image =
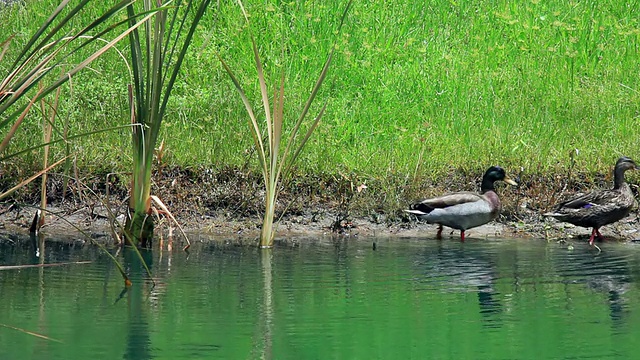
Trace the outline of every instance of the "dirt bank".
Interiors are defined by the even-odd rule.
[[[362,179],[356,176],[328,175],[297,177],[283,188],[277,213],[282,214],[278,235],[282,238],[296,236],[361,236],[435,237],[436,226],[419,222],[402,211],[410,203],[421,198],[458,190],[477,191],[481,174],[468,174],[458,171],[438,182],[406,178]],[[259,233],[263,193],[260,175],[245,170],[229,169],[215,172],[204,169],[164,169],[154,175],[153,193],[160,197],[192,239],[223,238],[242,238],[249,242],[256,238]],[[497,220],[489,224],[469,230],[466,235],[471,238],[500,237],[521,237],[554,241],[565,239],[587,239],[590,230],[546,219],[541,215],[562,199],[588,189],[610,187],[610,176],[596,176],[594,181],[574,180],[590,178],[579,174],[565,181],[562,176],[546,176],[519,174],[520,187],[499,186],[498,192],[503,201],[503,212]],[[54,236],[82,236],[80,229],[95,238],[111,241],[111,217],[108,206],[115,217],[123,215],[127,205],[127,189],[122,178],[104,175],[69,182],[63,197],[64,184],[61,177],[52,175],[48,187],[48,207],[47,223],[41,232]],[[0,203],[0,231],[7,233],[27,233],[39,199],[37,183],[19,191],[12,199]],[[603,227],[601,232],[608,238],[623,240],[634,240],[640,238],[638,231],[640,224],[637,211],[633,211],[628,217],[617,223]],[[166,236],[172,227],[173,234],[178,230],[162,215],[157,229]],[[444,231],[445,237],[459,239],[459,232]]]

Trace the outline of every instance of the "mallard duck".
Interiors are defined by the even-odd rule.
[[[560,221],[587,228],[592,227],[593,229],[588,244],[593,245],[596,234],[601,241],[605,238],[599,233],[599,228],[605,225],[613,223],[626,217],[635,204],[635,199],[630,187],[624,180],[624,175],[625,171],[639,168],[633,160],[627,157],[622,157],[617,160],[613,173],[614,177],[614,184],[612,189],[595,191],[575,197],[559,204],[555,205],[553,212],[543,214],[546,216],[552,217]]]
[[[410,209],[405,211],[415,215],[419,218],[433,224],[439,224],[438,231],[436,237],[440,240],[443,229],[443,225],[449,227],[460,230],[461,241],[465,241],[465,230],[485,224],[497,217],[501,210],[501,204],[498,196],[495,192],[494,182],[503,181],[511,185],[518,185],[515,181],[506,176],[504,169],[498,166],[492,166],[484,174],[481,185],[481,193],[465,192],[458,192],[424,200],[419,203],[412,205]]]

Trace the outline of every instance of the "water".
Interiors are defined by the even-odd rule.
[[[154,251],[150,258],[156,286],[143,279],[142,270],[130,253],[118,256],[129,268],[135,285],[122,295],[123,283],[112,263],[94,247],[47,241],[42,254],[47,263],[90,260],[92,264],[0,271],[0,359],[410,359],[628,359],[636,356],[640,331],[640,244],[602,243],[603,253],[597,254],[584,243],[575,243],[572,251],[565,245],[535,240],[472,240],[462,243],[454,240],[412,239],[376,239],[377,249],[372,250],[372,240],[337,240],[325,239],[298,239],[295,246],[279,246],[271,252],[229,245],[196,244],[188,255],[180,251]],[[0,265],[39,263],[30,241],[9,242],[0,240]],[[4,326],[18,327],[59,341],[41,339]]]

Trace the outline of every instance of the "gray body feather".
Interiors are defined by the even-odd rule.
[[[495,219],[498,215],[501,209],[501,205],[498,197],[496,193],[491,190],[482,195],[469,192],[461,192],[425,200],[420,203],[415,205],[413,209],[404,211],[417,215],[417,217],[430,223],[436,223],[459,230],[467,230],[487,223]],[[433,208],[428,212],[420,209],[425,209]]]

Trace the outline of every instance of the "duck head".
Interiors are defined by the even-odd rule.
[[[483,193],[491,190],[495,190],[494,183],[496,181],[503,181],[513,186],[517,186],[516,182],[507,176],[505,170],[499,166],[491,166],[485,173],[483,177],[481,188]]]
[[[615,168],[616,171],[621,170],[625,171],[627,170],[631,170],[640,169],[638,166],[631,158],[622,156],[624,157],[620,157],[616,163]]]
[[[635,170],[640,168],[631,158],[623,156],[624,157],[620,157],[616,163],[614,170],[614,189],[620,188],[624,182],[624,175],[625,171],[630,170]]]

